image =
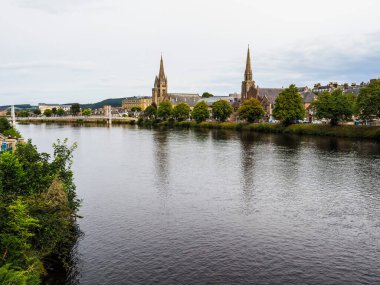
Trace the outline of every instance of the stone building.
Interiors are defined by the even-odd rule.
[[[45,110],[50,109],[51,111],[54,107],[57,111],[58,109],[62,109],[66,112],[69,112],[71,107],[71,105],[53,104],[39,103],[38,106],[38,108],[41,112],[42,114]]]
[[[268,119],[271,117],[274,104],[275,100],[279,94],[283,89],[281,88],[259,88],[259,86],[256,86],[254,79],[253,81],[250,54],[250,50],[248,46],[245,72],[244,75],[244,81],[242,81],[241,96],[241,104],[246,100],[254,98],[258,100],[262,105],[266,113],[265,117]]]
[[[162,56],[161,55],[160,64],[159,74],[155,79],[154,86],[152,90],[152,102],[158,105],[162,102],[164,101],[168,101],[169,99],[167,91],[168,90],[167,79],[164,72],[164,68]]]
[[[187,103],[191,107],[195,106],[195,104],[199,101],[201,97],[196,93],[168,93],[168,84],[167,77],[165,76],[163,60],[161,55],[160,63],[160,67],[158,76],[156,76],[153,89],[152,90],[152,103],[159,104],[164,101],[170,101],[174,105],[181,103]]]
[[[122,102],[122,107],[124,110],[131,111],[133,107],[134,108],[140,108],[141,110],[145,110],[146,108],[152,104],[152,98],[150,97],[139,97],[133,96],[135,97],[129,97],[125,98]]]

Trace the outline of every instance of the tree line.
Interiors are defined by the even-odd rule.
[[[358,96],[349,93],[345,93],[340,89],[336,89],[331,92],[326,91],[319,94],[311,105],[311,109],[316,118],[330,120],[330,125],[336,125],[340,122],[350,120],[355,115],[359,118],[364,119],[368,119],[372,117],[380,117],[380,80],[374,80],[365,87],[362,87]],[[154,104],[147,107],[144,111],[141,120],[173,120],[180,121],[191,119],[199,123],[211,118],[221,122],[226,121],[235,111],[231,104],[225,100],[218,100],[212,104],[211,108],[203,101],[198,102],[192,110],[188,104],[183,102],[173,106],[170,101],[164,101],[158,105]],[[285,125],[291,124],[299,120],[303,120],[307,115],[304,105],[302,101],[302,97],[295,85],[291,85],[284,89],[275,100],[272,115],[276,119],[280,121]],[[263,119],[266,113],[262,105],[257,99],[253,99],[245,100],[236,111],[237,118],[244,120],[250,123],[259,121]],[[205,98],[212,97],[212,94],[207,93]]]

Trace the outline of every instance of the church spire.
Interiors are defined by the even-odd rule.
[[[246,61],[245,78],[246,81],[251,81],[252,79],[252,71],[251,64],[250,53],[249,44],[248,46],[247,57]]]
[[[164,67],[163,62],[162,54],[161,53],[160,66],[159,75],[159,79],[165,79]]]

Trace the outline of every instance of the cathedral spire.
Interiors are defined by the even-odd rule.
[[[160,66],[159,75],[159,79],[165,79],[164,67],[163,62],[162,54],[161,53]]]
[[[248,46],[247,57],[246,61],[245,78],[246,81],[248,81],[252,80],[252,73],[251,62],[250,53],[249,44]]]

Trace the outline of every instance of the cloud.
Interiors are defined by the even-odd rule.
[[[89,6],[100,1],[98,0],[11,0],[12,3],[17,5],[22,8],[33,9],[43,11],[48,13],[57,14],[66,12],[71,11],[77,7]]]
[[[41,61],[18,63],[12,63],[0,64],[0,71],[3,70],[9,71],[16,70],[24,70],[43,69],[60,68],[67,69],[73,71],[87,71],[92,70],[96,67],[93,63],[89,62],[78,62],[62,61],[56,60],[58,61]]]

